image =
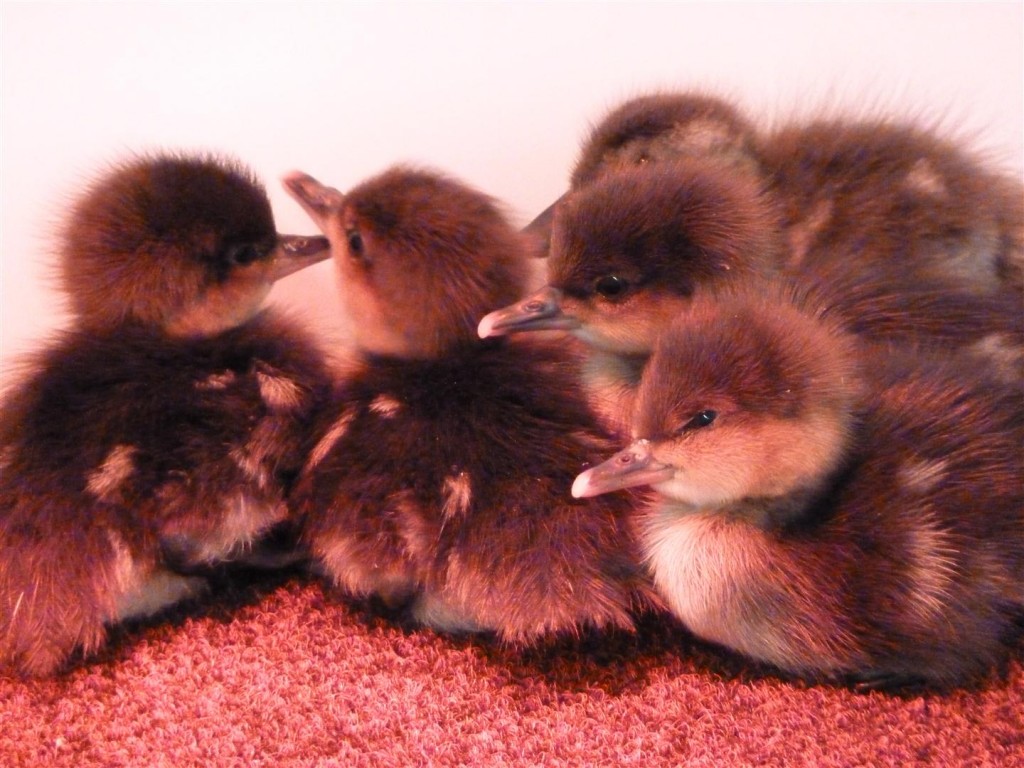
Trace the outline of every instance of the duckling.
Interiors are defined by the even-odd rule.
[[[632,388],[659,332],[692,296],[711,286],[753,279],[771,272],[783,245],[774,206],[763,195],[761,185],[747,176],[722,173],[717,162],[693,158],[688,163],[626,169],[597,179],[565,200],[556,214],[548,272],[548,285],[520,302],[482,317],[477,329],[482,338],[528,330],[547,329],[569,330],[584,342],[589,352],[584,381],[592,394],[592,404],[614,428],[630,410],[619,406],[624,392]]]
[[[581,149],[570,178],[570,192],[577,190],[605,175],[636,166],[695,157],[712,158],[738,173],[761,174],[755,146],[756,130],[736,107],[723,99],[699,92],[654,92],[629,99],[608,112],[591,130]],[[545,243],[542,253],[547,253],[555,209],[564,195],[532,221],[525,230]]]
[[[571,492],[582,499],[620,488],[651,485],[658,496],[638,513],[644,552],[656,585],[672,611],[697,635],[809,679],[848,678],[872,688],[921,683],[941,687],[977,680],[1005,659],[1015,620],[1024,610],[1024,394],[1019,381],[1007,386],[952,355],[930,356],[922,352],[867,344],[847,331],[811,291],[745,292],[696,299],[659,340],[639,386],[631,446],[576,478]]]
[[[109,625],[152,614],[204,590],[205,580],[194,571],[244,555],[255,541],[286,520],[285,492],[304,458],[304,441],[315,404],[325,393],[330,379],[318,350],[293,323],[260,306],[275,280],[329,255],[326,238],[277,235],[267,194],[248,169],[228,158],[167,154],[131,158],[98,180],[73,207],[64,233],[58,269],[75,318],[72,327],[28,361],[21,382],[11,389],[0,416],[0,665],[27,675],[48,675],[58,670],[76,650],[88,655],[103,644]]]
[[[342,194],[301,173],[286,177],[284,185],[330,239],[344,303],[355,321],[359,363],[337,387],[315,433],[319,436],[292,499],[302,519],[302,536],[320,570],[333,584],[351,596],[372,597],[407,611],[416,622],[442,631],[495,633],[504,643],[525,644],[588,627],[632,627],[632,613],[655,599],[640,567],[626,498],[594,506],[571,499],[568,489],[577,472],[614,443],[574,394],[578,360],[554,341],[478,340],[474,321],[484,309],[519,295],[529,267],[528,248],[492,199],[444,174],[398,165]]]

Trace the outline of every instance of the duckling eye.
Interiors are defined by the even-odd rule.
[[[636,165],[645,165],[649,163],[651,159],[647,153],[642,153],[637,156],[636,161]]]
[[[232,244],[226,250],[225,255],[227,262],[231,265],[244,266],[252,263],[261,258],[261,253],[253,244]]]
[[[365,247],[363,239],[358,231],[352,230],[347,233],[347,242],[350,255],[354,258],[363,260]]]
[[[713,423],[717,416],[717,412],[713,410],[702,410],[682,426],[680,432],[689,431],[706,427]]]
[[[629,283],[624,279],[615,275],[607,275],[598,279],[594,285],[594,289],[597,293],[606,298],[619,298],[629,289]]]

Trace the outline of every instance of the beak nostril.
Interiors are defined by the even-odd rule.
[[[523,306],[523,310],[532,313],[537,313],[543,311],[545,307],[544,301],[536,300],[527,301]]]

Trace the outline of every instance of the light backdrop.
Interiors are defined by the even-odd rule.
[[[519,223],[527,221],[563,190],[581,140],[591,123],[625,97],[658,88],[700,88],[732,97],[762,124],[821,113],[892,113],[934,122],[991,154],[995,164],[1020,175],[1024,137],[1024,16],[1021,3],[862,3],[359,3],[2,3],[0,295],[0,376],[9,381],[12,360],[66,321],[50,276],[55,226],[82,181],[128,152],[160,148],[217,150],[237,155],[266,180],[281,231],[313,232],[311,224],[277,184],[283,172],[299,168],[343,189],[399,160],[441,168],[504,200]],[[330,266],[324,263],[284,281],[271,296],[342,340]]]

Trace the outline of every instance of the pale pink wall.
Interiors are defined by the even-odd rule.
[[[587,124],[622,98],[650,88],[706,87],[735,97],[763,121],[822,110],[877,110],[942,118],[1014,173],[1021,173],[1024,129],[1024,16],[1021,3],[909,4],[451,4],[386,5],[303,4],[107,4],[36,3],[2,4],[0,295],[0,377],[9,373],[12,354],[30,347],[64,320],[46,278],[53,224],[78,184],[98,167],[128,151],[159,147],[216,149],[233,152],[267,180],[281,229],[313,231],[301,212],[278,189],[276,178],[297,167],[343,188],[397,160],[441,166],[505,200],[520,219],[527,220],[561,190]],[[275,293],[276,301],[322,308],[311,316],[326,324],[334,314],[331,270],[325,264],[292,278]]]

